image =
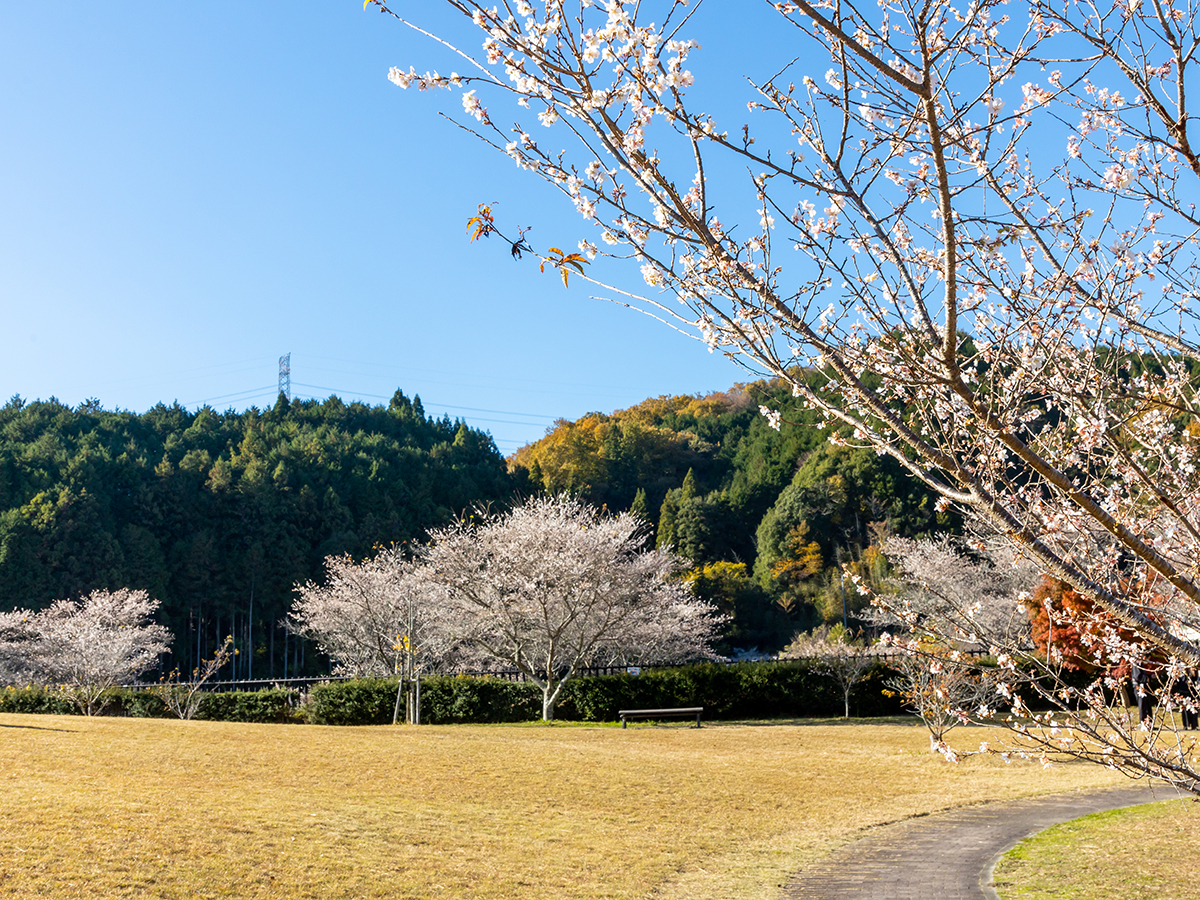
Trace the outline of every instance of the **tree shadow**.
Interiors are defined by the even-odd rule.
[[[52,731],[68,733],[77,733],[74,729],[57,728],[45,726],[20,725],[4,723],[0,723],[0,728],[27,729]]]

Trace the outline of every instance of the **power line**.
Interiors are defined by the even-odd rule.
[[[544,419],[555,421],[562,417],[512,411],[464,407],[432,402],[428,405],[441,409],[446,409],[509,415],[513,415]],[[329,391],[333,394],[367,397],[374,399],[391,400],[391,396],[376,395],[364,392],[350,391],[324,386],[295,382],[295,386],[308,388],[323,391]],[[539,423],[514,422],[509,424],[523,424],[534,425]]]
[[[268,385],[259,388],[246,390],[229,394],[217,396],[201,400],[193,401],[183,404],[186,406],[201,406],[206,405],[215,401],[234,398],[251,399],[258,396],[266,394],[274,390],[274,385]]]
[[[462,375],[461,371],[451,372],[412,367],[397,366],[389,364],[376,363],[360,360],[348,360],[330,357],[305,355],[305,359],[318,359],[354,365],[394,371],[416,372],[439,375]],[[564,387],[574,387],[597,388],[607,390],[635,389],[635,386],[614,386],[610,384],[603,385],[571,382],[556,382]],[[542,385],[546,383],[544,379],[532,379],[510,378],[508,382],[515,383],[519,382]],[[351,372],[342,372],[339,374],[360,374]]]

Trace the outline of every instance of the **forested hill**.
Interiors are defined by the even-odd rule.
[[[377,545],[421,538],[429,528],[478,503],[510,500],[514,484],[489,435],[452,420],[426,417],[419,402],[397,391],[388,407],[352,403],[279,400],[274,409],[224,413],[160,405],[142,414],[102,410],[94,403],[73,409],[54,401],[25,403],[16,397],[0,410],[0,608],[39,607],[54,598],[73,597],[96,588],[142,587],[163,603],[162,622],[176,634],[175,663],[185,663],[212,648],[220,635],[236,634],[240,646],[254,645],[253,669],[244,656],[237,674],[264,677],[283,673],[284,634],[275,627],[291,603],[295,582],[319,577],[324,556],[344,552],[364,557]],[[294,641],[288,671],[298,664]]]
[[[670,543],[694,562],[697,588],[734,617],[726,646],[776,648],[798,628],[843,618],[839,560],[850,563],[866,578],[882,579],[886,564],[877,551],[878,535],[887,532],[913,536],[957,528],[957,520],[935,513],[934,498],[893,460],[868,450],[833,446],[814,413],[804,410],[782,383],[759,381],[705,396],[663,396],[611,414],[593,413],[572,422],[563,420],[544,438],[519,450],[509,462],[515,476],[549,492],[568,490],[615,510],[637,509],[655,525],[658,544]],[[778,432],[759,412],[760,404],[783,413]],[[850,593],[850,612],[862,604]]]

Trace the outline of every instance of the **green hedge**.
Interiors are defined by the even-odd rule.
[[[392,721],[398,683],[397,679],[364,678],[347,681],[317,684],[310,690],[307,711],[307,719],[311,724],[334,725],[363,725],[388,724]],[[403,721],[404,712],[402,703],[401,716]]]
[[[14,713],[68,715],[76,714],[80,711],[73,702],[60,694],[37,686],[17,688],[9,686],[0,691],[0,713]]]
[[[557,718],[570,721],[616,721],[621,708],[657,708],[703,706],[705,719],[757,719],[841,716],[844,710],[842,693],[833,680],[808,660],[773,663],[711,664],[647,671],[637,676],[625,674],[571,679],[564,688],[556,713]],[[507,723],[538,720],[541,714],[541,691],[531,683],[492,678],[432,676],[422,681],[421,721],[428,724],[477,723]],[[307,720],[317,724],[346,725],[386,724],[392,722],[397,686],[396,679],[359,679],[315,685],[310,694]],[[901,700],[883,695],[884,681],[895,673],[880,663],[855,687],[851,697],[852,714],[865,717],[903,714]]]
[[[492,678],[473,678],[458,676],[433,676],[422,680],[421,714],[423,723],[432,724],[521,722],[540,718],[541,694],[535,685]],[[398,681],[393,679],[359,679],[321,684],[313,687],[309,696],[308,721],[315,724],[340,725],[390,724],[394,713]],[[400,721],[406,718],[405,698],[401,698]]]
[[[458,677],[432,677],[422,682],[421,705],[422,723],[437,724],[468,723],[509,723],[535,720],[541,718],[542,700],[541,690],[531,683],[510,681],[497,678]]]
[[[204,695],[195,715],[196,719],[267,723],[304,721],[304,711],[297,708],[300,695],[298,691],[285,689],[264,689],[248,692],[208,693]],[[39,686],[19,688],[8,687],[0,691],[0,712],[70,715],[79,714],[78,706],[56,691]],[[161,698],[151,691],[142,689],[114,688],[108,694],[108,701],[101,715],[159,718],[173,718],[174,714],[166,707]]]
[[[637,676],[621,675],[580,678],[565,685],[557,716],[562,719],[588,721],[615,721],[621,708],[662,708],[704,706],[704,719],[757,719],[840,716],[844,711],[842,692],[834,680],[809,660],[729,665],[710,664],[646,671]],[[875,666],[851,693],[851,714],[866,717],[903,714],[900,700],[883,695],[884,681],[894,673],[882,663]]]
[[[195,715],[195,719],[258,723],[284,723],[305,721],[304,711],[297,708],[300,695],[295,689],[266,688],[253,691],[212,692],[206,693],[200,703]]]
[[[559,719],[592,722],[617,720],[619,709],[703,706],[705,720],[837,717],[843,713],[842,694],[835,681],[810,660],[794,661],[729,665],[707,664],[616,675],[572,679],[564,688],[555,714]],[[307,722],[328,725],[375,725],[391,723],[396,699],[397,679],[364,679],[318,684],[310,690],[307,708],[297,709],[298,691],[281,689],[205,694],[197,713],[198,719],[252,722]],[[541,714],[541,692],[533,683],[459,676],[432,676],[422,681],[422,722],[430,724],[477,723],[507,723],[538,720]],[[880,663],[855,688],[850,699],[852,715],[867,717],[903,714],[901,700],[883,695],[884,681],[894,673]],[[0,690],[0,712],[75,714],[75,705],[54,691],[30,687]],[[161,699],[149,690],[116,689],[104,715],[171,718]]]

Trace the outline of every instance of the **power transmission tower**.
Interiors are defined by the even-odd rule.
[[[291,391],[290,368],[290,352],[279,358],[278,385],[278,393],[284,395],[290,403],[292,397]]]

